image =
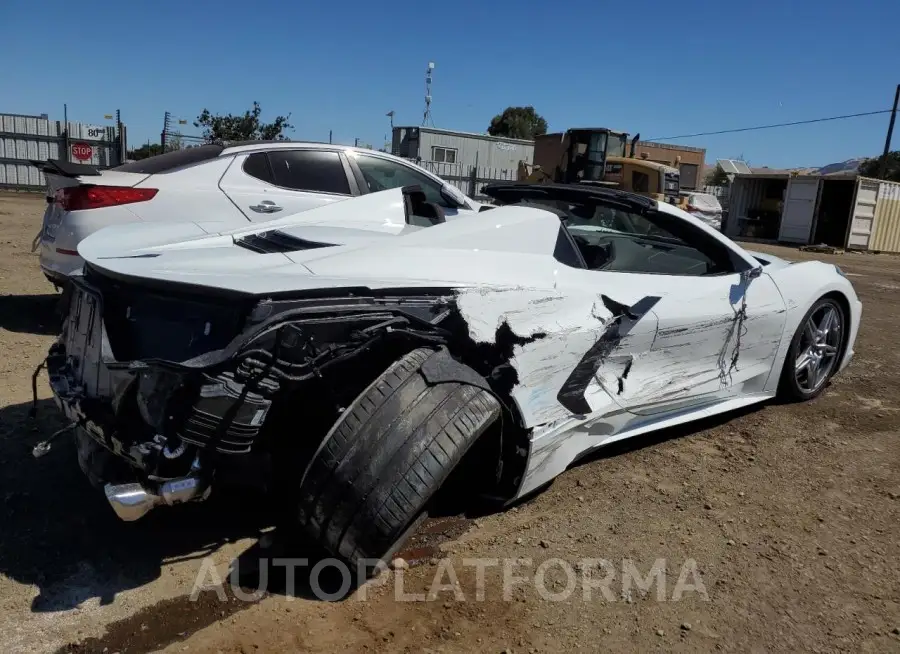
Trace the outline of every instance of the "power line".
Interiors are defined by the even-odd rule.
[[[845,119],[890,113],[891,109],[859,113],[805,120],[784,123],[716,131],[673,136],[659,137],[650,138],[649,141],[662,141],[732,133],[744,132],[808,124]]]

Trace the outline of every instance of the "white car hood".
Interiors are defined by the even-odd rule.
[[[789,261],[779,257],[767,253],[748,250],[743,250],[748,254],[758,261],[764,264],[764,270],[771,271],[793,265],[794,262]]]
[[[401,189],[394,189],[331,204],[277,220],[219,232],[220,223],[134,224],[105,228],[79,243],[78,252],[91,267],[115,276],[138,280],[180,283],[211,289],[250,294],[272,294],[314,288],[365,286],[371,288],[449,286],[499,286],[553,288],[556,264],[551,255],[560,226],[557,215],[535,208],[503,207],[476,214],[451,217],[445,223],[428,227],[407,225]],[[276,230],[313,243],[336,245],[285,252],[261,253],[238,244],[240,239]]]

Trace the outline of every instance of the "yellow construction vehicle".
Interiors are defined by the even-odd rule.
[[[658,200],[680,205],[684,201],[680,196],[680,172],[676,168],[634,156],[639,134],[631,140],[630,153],[626,156],[629,134],[603,128],[576,128],[563,133],[545,134],[535,138],[533,164],[519,163],[518,180],[536,183],[542,182],[595,184],[614,187],[648,196]]]

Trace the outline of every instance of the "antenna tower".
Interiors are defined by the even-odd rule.
[[[435,66],[434,62],[429,62],[426,70],[425,81],[425,107],[423,117],[422,126],[426,126],[430,122],[431,126],[434,127],[434,123],[431,114],[431,105],[432,97],[431,93],[432,83],[432,71],[434,70]]]

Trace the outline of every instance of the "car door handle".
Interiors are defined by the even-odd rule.
[[[266,200],[261,202],[257,205],[250,205],[250,209],[257,212],[262,213],[274,213],[282,210],[282,207],[275,205],[274,201]]]

